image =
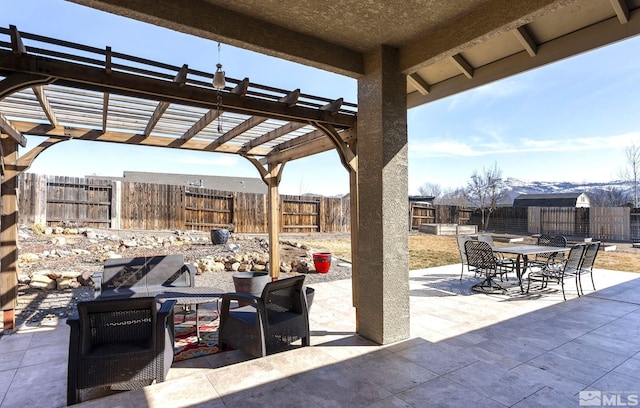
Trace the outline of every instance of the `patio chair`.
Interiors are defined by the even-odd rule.
[[[473,239],[469,236],[458,235],[457,238],[458,247],[461,259],[461,271],[460,280],[462,280],[465,264],[470,273],[471,269],[469,268],[465,250],[465,242],[472,240]]]
[[[499,252],[499,248],[494,245],[494,241],[492,236],[487,234],[479,234],[478,237],[478,241],[485,242],[489,244],[494,251],[494,256],[496,259],[498,270],[498,275],[500,276],[500,280],[503,281],[503,276],[508,280],[506,276],[508,272],[515,272],[516,268],[516,264],[514,259],[507,257],[503,254]]]
[[[571,247],[569,254],[564,258],[564,254],[554,257],[550,257],[544,267],[538,271],[534,271],[530,272],[528,278],[527,293],[529,292],[530,286],[532,281],[541,281],[541,289],[546,288],[550,280],[555,281],[561,285],[563,298],[566,302],[566,296],[564,286],[564,279],[575,278],[576,285],[578,296],[580,296],[579,281],[579,270],[582,263],[585,250],[585,245],[579,244]]]
[[[528,260],[528,267],[532,270],[531,268],[535,268],[542,269],[547,263],[550,258],[555,260],[559,260],[564,257],[564,253],[550,252],[546,253],[537,254],[534,259]],[[567,246],[567,240],[564,236],[560,235],[555,235],[541,234],[537,240],[537,245],[544,246],[559,247],[563,247],[563,248]]]
[[[160,308],[154,298],[142,298],[97,300],[77,303],[77,314],[66,320],[70,329],[67,388],[67,404],[71,405],[80,402],[80,390],[100,386],[110,386],[114,389],[134,389],[149,385],[154,381],[163,382],[173,361],[173,332],[172,328],[174,300],[165,301]]]
[[[308,346],[310,342],[308,311],[305,293],[303,289],[304,276],[296,276],[267,283],[260,297],[239,293],[228,293],[223,295],[220,313],[219,342],[221,349],[226,349],[229,345],[242,350],[256,357],[262,357],[288,347],[294,341],[301,339],[303,346]],[[231,309],[231,301],[248,304],[247,306]]]
[[[592,282],[593,290],[596,290],[592,272],[596,256],[598,254],[601,242],[597,241],[588,244],[585,250],[582,263],[580,266],[578,275],[579,293],[584,294],[582,287],[582,275],[589,274]]]
[[[487,242],[472,240],[465,242],[465,250],[469,267],[484,275],[484,280],[481,282],[472,286],[472,290],[484,293],[492,293],[499,292],[504,293],[507,291],[493,280],[499,273],[499,267],[492,248]]]

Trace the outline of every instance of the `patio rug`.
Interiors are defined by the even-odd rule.
[[[199,343],[196,336],[195,317],[195,313],[186,314],[184,322],[182,315],[176,315],[174,321],[175,329],[174,358],[175,362],[203,356],[215,354],[222,351],[218,349],[218,326],[219,320],[217,314],[204,315],[200,312],[200,334],[201,338]]]

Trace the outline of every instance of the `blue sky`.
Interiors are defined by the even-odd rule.
[[[497,164],[504,176],[531,181],[561,181],[590,182],[616,180],[625,165],[624,148],[634,141],[640,143],[640,37],[616,44],[425,105],[408,111],[409,141],[409,194],[416,194],[419,186],[427,182],[436,183],[447,189],[465,186],[472,173]],[[110,45],[113,50],[176,65],[188,64],[191,68],[212,72],[218,60],[217,43],[109,14],[61,0],[0,0],[0,26],[16,25],[18,30],[103,48]],[[256,169],[244,159],[236,156],[76,141],[69,141],[54,146],[39,156],[30,170],[35,173],[75,176],[89,175],[120,176],[124,170],[211,175],[258,177]],[[357,82],[353,79],[221,44],[221,61],[228,77],[238,78],[249,77],[251,81],[284,89],[300,89],[305,93],[357,102]],[[320,193],[330,195],[348,193],[348,175],[334,151],[286,163],[280,190],[284,194]],[[29,137],[28,150],[42,139]]]

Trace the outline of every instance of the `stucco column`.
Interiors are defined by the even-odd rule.
[[[408,338],[410,333],[409,308],[407,207],[408,197],[408,186],[406,78],[398,69],[398,50],[388,46],[382,46],[365,56],[365,76],[358,81],[358,151],[359,161],[358,184],[360,219],[358,249],[359,273],[357,278],[359,289],[357,320],[359,334],[380,344],[385,344]]]

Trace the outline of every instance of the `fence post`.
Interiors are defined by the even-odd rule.
[[[47,183],[47,175],[36,174],[38,175],[33,175],[35,179],[34,181],[35,187],[32,191],[34,195],[33,197],[34,213],[34,224],[45,226],[47,225],[47,196],[48,192]],[[22,192],[24,195],[25,191]]]
[[[122,203],[122,181],[112,181],[112,187],[110,215],[110,229],[121,229]]]

